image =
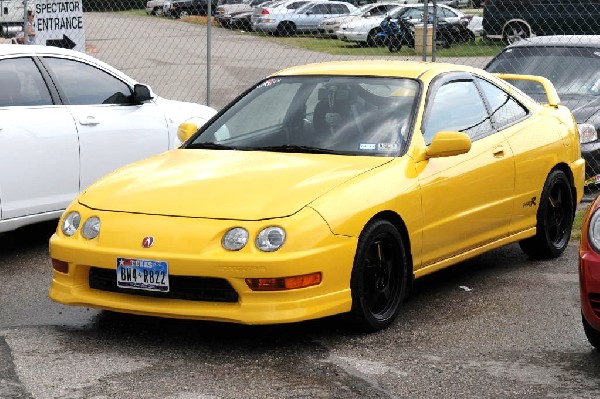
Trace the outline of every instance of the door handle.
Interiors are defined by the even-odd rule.
[[[493,151],[493,155],[496,157],[503,157],[504,155],[504,150],[502,146],[496,146]]]
[[[100,123],[95,117],[90,115],[90,116],[85,117],[80,119],[79,122],[82,125],[96,125]]]

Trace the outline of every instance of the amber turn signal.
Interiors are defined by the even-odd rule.
[[[280,278],[247,278],[245,280],[250,289],[254,291],[277,291],[294,289],[303,288],[320,284],[322,280],[321,272],[313,273],[312,274]]]
[[[68,263],[63,261],[62,261],[52,258],[52,265],[53,269],[59,272],[64,273],[68,273]]]

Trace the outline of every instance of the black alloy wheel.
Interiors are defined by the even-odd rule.
[[[574,202],[570,181],[562,170],[553,170],[549,175],[544,186],[540,200],[537,215],[536,236],[521,241],[520,245],[523,251],[529,256],[533,258],[544,259],[555,258],[561,255],[567,247],[570,237],[574,219]]]
[[[374,332],[388,327],[393,321],[398,313],[407,288],[408,260],[405,246],[399,232],[390,222],[383,220],[375,220],[368,223],[360,236],[351,278],[352,308],[350,315],[351,321],[360,331]]]

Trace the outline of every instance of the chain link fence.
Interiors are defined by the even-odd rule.
[[[351,59],[421,60],[457,63],[483,68],[510,43],[535,36],[558,35],[599,35],[600,0],[381,0],[374,4],[366,0],[280,0],[274,1],[252,0],[0,0],[0,23],[5,41],[27,33],[28,9],[34,13],[31,19],[36,35],[30,40],[38,44],[72,48],[96,57],[123,71],[166,98],[202,103],[220,109],[250,86],[277,70],[298,64]],[[530,73],[566,79],[576,73],[578,89],[584,90],[583,101],[594,104],[600,92],[600,44],[592,51],[546,55],[535,64],[529,64],[515,57],[503,66],[507,72],[518,72],[521,66]],[[561,81],[555,83],[566,94],[574,91]],[[588,113],[587,119],[578,121],[600,126]],[[572,47],[578,47],[579,38],[570,38]],[[599,168],[589,172],[590,176],[600,175]]]

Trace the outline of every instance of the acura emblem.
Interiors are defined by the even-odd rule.
[[[142,242],[142,247],[145,248],[149,248],[153,246],[154,242],[154,237],[150,236],[148,236],[144,238]]]

